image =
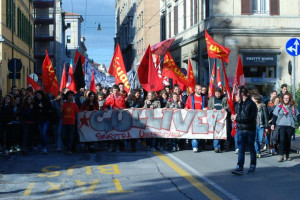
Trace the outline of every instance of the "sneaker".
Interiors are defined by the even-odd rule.
[[[233,173],[231,174],[239,175],[243,175],[244,174],[243,169],[238,167],[239,168],[237,168],[231,172]]]
[[[187,145],[189,142],[189,140],[187,138],[186,141],[185,141]]]
[[[235,154],[238,154],[239,153],[239,149],[236,149],[235,152]]]
[[[45,155],[47,155],[47,149],[43,148],[45,149],[42,149],[42,153]]]
[[[194,153],[197,153],[198,152],[198,148],[194,147],[193,150]]]
[[[257,153],[256,156],[257,158],[261,158],[261,154],[259,153]]]
[[[176,146],[176,150],[179,151],[180,151],[180,148],[178,144]]]
[[[283,156],[280,156],[278,160],[278,162],[283,162],[284,160]]]
[[[14,147],[11,147],[9,151],[10,153],[14,152]]]
[[[156,147],[152,147],[150,150],[154,152],[157,151],[155,148]]]
[[[176,147],[173,147],[172,150],[172,152],[176,152]]]
[[[267,149],[267,145],[264,145],[263,150],[266,151]]]
[[[218,148],[216,148],[215,151],[215,153],[220,153],[222,151]]]
[[[72,151],[67,151],[66,155],[67,154],[68,155],[72,155]]]
[[[21,149],[19,145],[15,146],[16,151],[19,151],[17,152],[21,151]]]
[[[274,155],[275,155],[275,149],[273,147],[271,150],[271,154]]]
[[[247,173],[248,174],[250,175],[254,174],[256,166],[255,168],[255,165],[250,165],[250,167]]]

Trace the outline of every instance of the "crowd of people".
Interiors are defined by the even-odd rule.
[[[246,142],[251,154],[251,164],[253,173],[256,165],[256,158],[261,158],[261,150],[274,155],[279,154],[278,161],[291,160],[289,156],[291,139],[295,139],[295,132],[296,124],[300,124],[299,111],[296,107],[295,103],[287,89],[287,84],[282,84],[280,94],[275,91],[271,91],[269,96],[263,97],[257,89],[249,90],[245,87],[239,88],[239,93],[235,95],[235,115],[231,115],[226,95],[226,89],[215,88],[214,97],[208,98],[208,87],[196,84],[194,93],[190,94],[186,91],[181,91],[180,86],[176,84],[172,87],[167,85],[161,92],[147,92],[141,88],[131,90],[128,94],[124,89],[124,85],[121,83],[110,88],[102,88],[100,83],[96,85],[96,93],[82,88],[76,94],[66,88],[56,96],[46,94],[41,90],[35,91],[30,87],[19,89],[15,86],[11,87],[11,92],[3,97],[0,90],[0,148],[4,156],[8,156],[12,153],[20,152],[25,155],[40,148],[43,154],[47,154],[48,141],[55,143],[57,152],[64,151],[71,156],[79,142],[76,125],[76,113],[80,111],[89,111],[132,108],[149,108],[154,109],[158,108],[181,109],[212,110],[222,110],[227,112],[227,140],[201,140],[150,138],[145,140],[146,148],[151,151],[162,150],[178,151],[186,148],[190,144],[193,152],[198,152],[210,145],[216,153],[233,150],[238,154],[238,165],[235,173],[239,174],[243,170]],[[115,140],[104,143],[108,152],[124,150],[124,140]],[[81,148],[92,152],[96,150],[96,142],[80,143]],[[136,151],[136,145],[137,139],[130,139],[131,151]],[[232,138],[231,133],[234,123],[237,134]]]

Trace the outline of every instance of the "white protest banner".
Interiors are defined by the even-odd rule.
[[[168,138],[201,139],[226,139],[226,112],[219,111],[215,112],[211,110],[206,111],[198,110],[191,110],[179,109],[175,110],[169,109],[136,109],[132,108],[132,109],[102,111],[89,111],[79,112],[77,116],[78,131],[80,136],[80,142],[85,142],[111,140],[141,138]]]

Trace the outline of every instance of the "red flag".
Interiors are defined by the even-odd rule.
[[[224,77],[225,81],[226,91],[227,89],[227,101],[232,115],[235,115],[235,110],[230,89],[227,76],[225,68],[224,62],[222,62],[223,68]],[[231,133],[231,134],[233,138],[237,131],[236,121],[233,122],[233,127]]]
[[[155,61],[155,67],[157,71],[159,78],[163,77],[162,76],[161,66],[160,63],[160,59],[159,55],[155,55],[156,60]]]
[[[173,83],[180,83],[183,87],[183,85],[190,86],[191,84],[187,79],[185,75],[184,74],[175,63],[170,53],[168,51],[164,57],[163,70],[162,75],[173,79]],[[181,89],[183,89],[182,87]]]
[[[41,90],[42,88],[39,84],[32,79],[28,74],[27,76],[27,86],[31,86],[35,91],[37,90]]]
[[[238,87],[241,86],[245,86],[246,84],[245,85],[245,80],[243,68],[242,63],[240,56],[239,54],[238,59],[236,73],[234,79],[233,87],[232,98],[234,102],[235,100],[235,95],[236,95],[238,91]]]
[[[76,93],[76,86],[74,78],[74,68],[72,60],[71,60],[68,73],[68,79],[66,85],[67,88],[72,91]]]
[[[222,89],[222,85],[220,71],[219,67],[217,67],[217,79],[216,77],[217,82],[217,86],[221,89]]]
[[[190,85],[188,87],[188,92],[190,93],[194,92],[194,87],[195,89],[196,82],[194,74],[192,65],[190,61],[190,59],[188,59],[188,67],[187,78],[190,83]]]
[[[91,82],[90,87],[90,91],[92,91],[96,93],[95,79],[94,76],[94,69],[92,69]]]
[[[209,59],[210,58],[215,58],[220,59],[227,63],[229,63],[229,55],[231,51],[230,49],[215,42],[212,37],[208,34],[206,30],[205,31],[205,38],[207,46],[207,51]]]
[[[58,95],[59,87],[57,78],[55,72],[53,68],[52,63],[49,57],[47,50],[45,50],[46,54],[45,58],[43,62],[42,71],[42,84],[43,82],[45,92],[54,94],[55,96]]]
[[[159,77],[156,69],[155,69],[152,57],[152,53],[149,45],[142,59],[138,68],[138,75],[140,83],[144,89],[148,92],[153,91],[158,91],[163,89],[164,88],[162,82],[163,80],[164,79]]]
[[[117,84],[122,83],[124,84],[124,88],[126,92],[129,92],[130,88],[130,84],[129,83],[125,66],[123,58],[119,44],[117,44],[109,69],[108,73],[115,77],[115,83]]]
[[[66,75],[65,69],[65,65],[64,63],[63,72],[61,77],[60,90],[61,92],[63,88],[66,88],[66,82],[67,84]]]
[[[160,42],[152,46],[151,49],[152,53],[156,54],[157,55],[164,56],[169,49],[175,39],[173,38],[169,39],[168,39]]]
[[[74,64],[76,64],[78,60],[78,59],[80,55],[81,60],[81,64],[84,65],[85,63],[85,57],[76,50],[74,60]]]
[[[208,94],[210,99],[211,98],[214,96],[214,89],[215,85],[214,87],[215,77],[215,63],[214,63],[211,76],[210,81]]]

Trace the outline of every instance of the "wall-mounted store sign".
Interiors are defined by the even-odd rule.
[[[246,66],[276,66],[277,62],[277,54],[243,54],[243,65]]]
[[[245,78],[245,82],[248,83],[263,83],[261,82],[266,83],[276,83],[276,78]]]

